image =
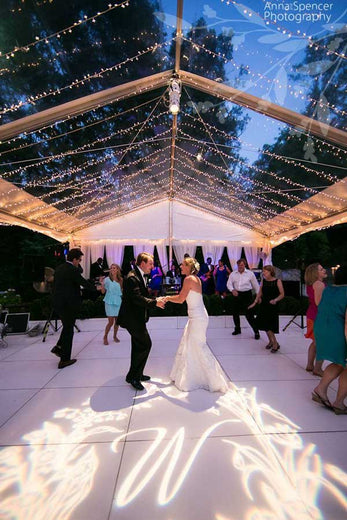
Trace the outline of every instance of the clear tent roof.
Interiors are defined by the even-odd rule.
[[[267,237],[294,236],[305,230],[346,221],[346,97],[346,28],[343,24],[343,7],[335,6],[322,12],[319,20],[313,19],[314,10],[291,11],[269,2],[183,2],[120,1],[112,4],[100,1],[74,2],[67,8],[56,2],[41,0],[34,8],[26,2],[11,1],[1,9],[1,95],[0,157],[2,201],[0,211],[3,222],[14,222],[57,235],[67,235],[163,200],[174,200],[192,205],[254,230]],[[169,91],[173,76],[177,78],[181,88],[180,111],[174,117],[169,109]]]

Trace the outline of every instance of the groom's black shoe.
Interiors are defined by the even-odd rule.
[[[143,385],[142,385],[140,381],[136,380],[131,380],[127,378],[126,377],[126,382],[127,382],[133,386],[136,390],[143,390],[145,389]]]
[[[140,377],[140,381],[148,381],[152,378],[151,377],[147,375],[143,375]]]
[[[235,335],[233,336],[241,334],[241,330],[240,329],[235,329],[232,333],[232,335]]]
[[[51,350],[51,353],[55,354],[57,357],[61,357],[62,353],[61,355],[61,347],[60,347],[58,345],[54,346]]]

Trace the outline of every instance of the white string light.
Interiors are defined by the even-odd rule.
[[[276,25],[278,31],[291,37],[294,37],[305,40],[316,50],[322,49],[326,51],[326,54],[334,54],[342,59],[346,59],[346,55],[343,53],[339,53],[329,49],[325,45],[319,44],[316,41],[312,42],[312,36],[307,36],[307,34],[298,29],[296,33],[289,30],[278,25],[276,21],[272,20],[266,20],[257,12],[253,11],[245,5],[235,1],[236,0],[226,0],[226,5],[234,4],[242,8],[244,13],[249,16],[250,20],[254,14],[263,20],[266,25],[270,25],[271,24]],[[223,3],[225,0],[219,0]]]
[[[238,65],[234,59],[235,58],[227,59],[225,58],[225,54],[220,53],[216,53],[206,48],[205,45],[201,45],[193,40],[192,38],[188,38],[182,37],[183,40],[190,43],[194,48],[196,47],[200,50],[215,58],[219,58],[223,60],[225,64],[230,64],[238,71],[242,69],[247,70],[247,74],[253,78],[257,78],[263,80],[269,85],[277,84],[281,88],[281,81],[277,78],[269,78],[264,74],[257,72],[253,72],[248,65]],[[338,114],[346,116],[347,112],[339,109],[334,105],[329,104],[327,100],[326,104],[320,99],[318,100],[306,95],[300,95],[294,91],[294,85],[288,84],[288,92],[296,98],[309,101],[319,105],[321,108],[326,107]],[[199,67],[193,67],[193,68],[204,71],[204,65]],[[253,87],[257,86],[258,87],[264,88],[257,82]],[[230,83],[229,81],[224,84]]]
[[[70,33],[76,28],[90,21],[95,22],[95,19],[119,7],[125,8],[125,7],[129,6],[129,0],[124,1],[119,4],[109,4],[108,8],[101,12],[99,12],[94,15],[90,17],[85,16],[73,24],[65,28],[50,35],[43,37],[36,36],[35,40],[29,43],[22,46],[15,46],[12,50],[5,53],[0,52],[0,58],[4,58],[9,59],[14,56],[19,52],[27,52],[33,47],[40,43],[49,43],[49,40],[56,37],[59,38],[63,35]]]
[[[44,91],[35,95],[31,95],[23,101],[13,104],[9,107],[5,107],[0,110],[0,116],[17,110],[29,104],[35,105],[37,101],[44,99],[51,96],[55,96],[60,94],[66,90],[79,87],[90,81],[101,78],[112,71],[118,70],[128,63],[136,61],[153,50],[157,50],[171,43],[173,38],[161,44],[157,43],[143,51],[139,51],[133,57],[127,58],[121,62],[107,68],[103,68],[96,72],[84,75],[82,79],[80,78],[75,80],[69,84],[59,88],[54,89],[50,88],[48,92]],[[123,99],[124,96],[120,96],[117,100]],[[143,87],[144,92],[149,87]]]

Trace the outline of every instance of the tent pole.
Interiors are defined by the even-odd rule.
[[[173,224],[172,220],[173,220],[172,204],[172,200],[169,200],[169,264],[168,268],[170,269],[172,261],[172,244]]]

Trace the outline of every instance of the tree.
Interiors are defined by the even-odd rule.
[[[331,146],[322,140],[309,135],[310,130],[309,126],[304,131],[290,128],[281,131],[276,141],[271,145],[266,144],[259,159],[255,162],[255,166],[266,172],[274,172],[276,177],[265,176],[259,171],[250,175],[257,181],[267,182],[275,191],[270,195],[274,202],[279,202],[284,205],[281,211],[306,199],[344,177],[345,154],[335,146]],[[345,34],[341,30],[327,35],[318,41],[314,41],[306,47],[304,60],[296,66],[296,73],[291,76],[297,90],[306,90],[308,101],[303,113],[309,117],[339,128],[345,128],[347,120],[346,99],[343,93],[347,80],[347,72],[346,61],[341,55],[345,44]]]

